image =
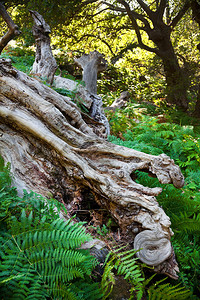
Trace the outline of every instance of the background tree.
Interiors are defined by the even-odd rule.
[[[200,2],[196,0],[193,0],[191,5],[192,9],[192,14],[195,21],[199,26],[200,28]],[[199,83],[199,88],[197,96],[197,99],[194,112],[194,116],[199,117],[200,117],[200,85]],[[197,43],[197,48],[200,52],[200,43],[198,45]]]
[[[154,53],[162,59],[167,85],[168,101],[186,109],[188,107],[187,92],[189,85],[189,75],[185,66],[181,67],[171,41],[171,34],[177,24],[189,8],[190,6],[190,2],[186,0],[177,12],[171,12],[171,8],[167,0],[143,2],[143,0],[131,1],[117,0],[119,1],[110,1],[109,3],[105,1],[104,4],[108,6],[110,10],[123,16],[126,15],[126,26],[130,26],[128,30],[134,30],[137,37],[137,41],[126,46],[127,49],[133,48],[137,46],[147,51]],[[154,44],[145,43],[142,32],[146,33],[149,40]]]

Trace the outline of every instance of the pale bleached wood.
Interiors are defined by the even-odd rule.
[[[155,196],[162,192],[161,188],[150,188],[134,182],[131,175],[137,170],[143,170],[155,174],[161,183],[173,183],[178,189],[184,185],[184,179],[180,170],[169,157],[164,154],[154,156],[109,143],[97,136],[83,119],[80,110],[69,98],[62,96],[38,81],[12,68],[9,60],[0,59],[0,153],[6,161],[10,161],[12,170],[19,193],[25,188],[33,190],[46,196],[50,193],[57,199],[64,200],[69,206],[77,189],[81,192],[86,189],[90,190],[98,204],[107,209],[120,226],[123,234],[131,244],[135,241],[136,246],[143,249],[142,253],[138,252],[138,257],[150,265],[155,265],[158,271],[165,273],[175,278],[177,266],[173,259],[173,251],[170,240],[172,233],[170,226],[170,220],[158,203]],[[152,263],[148,261],[150,249],[157,249],[151,252]]]

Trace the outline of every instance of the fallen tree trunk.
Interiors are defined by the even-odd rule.
[[[0,59],[0,153],[6,161],[11,162],[11,167],[19,193],[22,193],[24,188],[37,192],[48,197],[49,193],[61,201],[66,202],[69,211],[78,195],[84,197],[84,190],[90,190],[98,204],[109,211],[113,217],[118,223],[124,235],[136,249],[144,248],[138,252],[138,256],[141,260],[149,265],[153,265],[157,271],[176,277],[177,264],[174,259],[173,251],[170,240],[172,233],[170,226],[170,220],[156,200],[155,196],[159,194],[162,189],[145,187],[133,181],[133,173],[137,170],[143,170],[155,174],[161,183],[172,183],[178,188],[183,186],[184,180],[179,168],[171,159],[164,154],[157,156],[150,155],[130,149],[112,144],[98,137],[83,119],[80,111],[70,98],[62,96],[50,88],[23,73],[13,69],[9,60]]]

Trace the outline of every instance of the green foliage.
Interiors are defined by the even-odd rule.
[[[83,228],[78,224],[74,224],[70,221],[66,222],[64,220],[58,219],[51,223],[45,225],[44,218],[40,220],[40,225],[36,227],[32,212],[27,218],[25,210],[23,210],[20,219],[12,218],[11,225],[10,235],[2,239],[1,256],[3,262],[1,266],[1,281],[4,281],[5,283],[2,289],[6,297],[10,299],[16,299],[17,295],[21,295],[19,299],[35,298],[40,299],[43,290],[43,297],[48,294],[54,297],[58,297],[64,299],[68,298],[70,294],[74,294],[74,298],[80,299],[77,295],[81,293],[86,296],[86,291],[79,289],[77,284],[76,286],[77,290],[70,288],[73,280],[86,280],[90,276],[95,263],[94,257],[90,256],[88,252],[80,249],[81,244],[89,239],[88,234],[84,233]],[[90,299],[100,299],[98,293]],[[36,286],[40,291],[38,296],[36,292]]]
[[[91,274],[94,267],[97,263],[95,258],[90,255],[88,251],[80,249],[81,244],[91,239],[90,235],[86,233],[83,227],[83,223],[73,223],[72,220],[65,221],[59,218],[60,209],[64,207],[52,199],[48,200],[32,192],[28,194],[24,190],[24,197],[20,199],[17,195],[16,189],[11,187],[11,180],[9,176],[9,166],[4,166],[2,158],[0,158],[0,222],[0,257],[1,261],[0,270],[0,282],[2,295],[6,299],[70,299],[74,300],[79,299],[101,299],[102,295],[97,283],[93,283],[91,279]]]
[[[89,113],[89,111],[86,106],[85,104],[87,104],[78,96],[77,95],[77,88],[74,90],[73,91],[64,89],[62,88],[55,88],[53,89],[62,95],[69,97],[70,97],[73,102],[76,103],[76,104],[81,110],[82,111],[87,114]],[[83,83],[78,83],[81,84]]]
[[[194,132],[193,126],[181,126],[177,124],[171,123],[158,123],[159,119],[150,117],[144,115],[143,120],[144,121],[134,125],[134,130],[126,130],[123,134],[125,141],[118,140],[114,137],[110,137],[110,141],[141,151],[151,154],[157,155],[164,152],[165,153],[175,160],[175,162],[189,172],[191,170],[200,166],[200,136]],[[128,127],[130,121],[126,121],[126,126]]]
[[[181,300],[196,299],[191,296],[191,291],[180,286],[180,284],[173,285],[169,283],[161,284],[164,281],[168,279],[166,278],[157,281],[153,284],[149,285],[150,283],[156,275],[156,274],[146,279],[145,278],[141,267],[148,267],[145,265],[139,265],[137,259],[135,255],[137,251],[133,250],[123,251],[121,250],[125,247],[119,249],[111,251],[108,255],[105,263],[105,267],[101,282],[102,288],[104,295],[103,299],[111,299],[108,297],[112,295],[113,288],[115,284],[115,280],[116,276],[122,276],[124,280],[126,280],[130,287],[129,294],[129,300],[134,299],[138,300],[143,299],[143,295],[147,297],[145,299],[151,300],[166,299],[183,299]]]
[[[173,286],[168,283],[164,284],[159,284],[162,282],[167,279],[163,279],[165,280],[158,281],[153,285],[150,286],[147,291],[148,296],[148,300],[160,300],[158,299],[166,300],[170,299],[171,300],[186,300],[190,299],[191,293],[190,291],[186,290],[182,287],[181,288],[179,283],[179,285],[175,285]]]
[[[134,250],[122,251],[122,247],[109,253],[106,260],[105,265],[104,273],[102,277],[101,285],[105,295],[102,299],[107,299],[111,292],[115,283],[115,276],[114,274],[123,276],[126,281],[131,284],[130,295],[137,294],[137,300],[141,299],[143,293],[142,288],[142,283],[144,280],[141,270],[137,262],[138,258],[135,258],[135,253],[138,252]]]
[[[23,72],[29,73],[30,72],[35,59],[34,56],[34,52],[31,50],[25,50],[19,47],[14,48],[10,47],[7,47],[1,55],[1,57],[10,58],[12,62],[14,67]]]
[[[199,295],[198,283],[200,278],[199,260],[200,224],[200,135],[197,129],[194,125],[180,125],[171,122],[159,123],[160,119],[155,117],[151,117],[147,115],[142,115],[140,122],[135,124],[130,129],[129,124],[129,120],[124,121],[124,128],[126,125],[126,130],[121,132],[122,139],[112,136],[108,137],[111,142],[151,154],[158,155],[164,152],[174,160],[176,164],[180,165],[185,176],[185,186],[181,189],[177,189],[171,185],[164,185],[159,183],[157,178],[150,178],[147,173],[140,171],[136,171],[135,174],[137,177],[136,182],[148,187],[162,187],[162,193],[156,197],[164,210],[171,220],[172,224],[172,229],[175,234],[172,241],[180,270],[180,282],[186,287],[191,290],[194,294]],[[188,123],[189,116],[187,119],[184,119],[184,124]],[[197,121],[190,118],[190,123],[194,123]],[[179,119],[179,124],[183,121]],[[115,122],[112,126],[115,128]]]
[[[98,226],[100,225],[96,226],[90,226],[91,228],[95,230],[98,235],[102,236],[106,236],[109,232],[109,229],[104,223],[102,227]]]
[[[198,235],[193,234],[193,236],[190,232],[190,238],[185,231],[185,235],[182,234],[174,236],[172,241],[173,245],[179,265],[180,272],[179,275],[179,281],[186,287],[191,290],[194,294],[199,295],[200,289],[199,291],[200,271],[200,251],[199,240]],[[198,298],[193,298],[196,299],[200,299]]]

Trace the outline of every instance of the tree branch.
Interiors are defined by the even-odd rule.
[[[103,42],[109,49],[112,55],[114,55],[113,51],[112,51],[111,47],[108,42],[101,38],[97,35],[93,34],[86,34],[82,36],[80,36],[82,37],[77,40],[75,36],[71,35],[69,36],[72,36],[76,41],[76,43],[78,43],[82,40],[87,37],[93,37],[98,39],[102,41],[100,42]]]
[[[161,20],[163,17],[165,9],[167,5],[167,0],[161,0],[160,3],[160,4],[157,10],[157,14],[159,19]]]
[[[171,25],[169,26],[173,29],[181,19],[190,7],[190,0],[186,0],[185,4],[184,5],[177,15],[176,16],[169,25]]]
[[[142,8],[147,14],[150,18],[151,20],[153,18],[155,14],[154,13],[152,10],[150,10],[149,6],[146,4],[145,4],[143,0],[137,0],[138,3],[138,5],[139,3]]]
[[[2,51],[8,43],[11,40],[16,36],[20,34],[21,33],[18,28],[18,27],[13,21],[6,10],[3,4],[3,3],[0,2],[0,14],[5,22],[6,22],[9,30],[7,32],[0,40],[0,55]]]
[[[138,43],[139,47],[145,50],[158,54],[159,50],[156,48],[152,48],[148,46],[143,43],[139,27],[137,23],[136,18],[140,19],[141,21],[141,18],[145,20],[145,22],[142,20],[146,26],[148,31],[149,28],[150,30],[150,26],[147,20],[141,15],[136,13],[137,12],[132,11],[129,5],[126,1],[122,0],[118,0],[118,2],[124,6],[129,17],[132,23],[134,30],[135,30],[138,41]]]
[[[121,58],[123,57],[124,53],[125,53],[129,50],[132,50],[140,46],[136,43],[131,43],[129,44],[118,53],[117,55],[113,56],[112,60],[111,58],[111,63],[114,64]]]
[[[86,6],[86,5],[94,3],[100,1],[98,0],[85,0],[87,1],[83,1],[80,6],[83,7],[81,6]]]
[[[103,1],[102,4],[104,4],[108,6],[111,10],[122,12],[126,12],[126,9],[121,8],[111,4],[105,1]]]

